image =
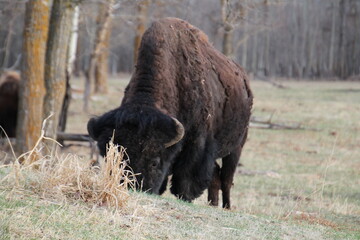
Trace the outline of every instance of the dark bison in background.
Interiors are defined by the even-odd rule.
[[[88,123],[88,131],[91,137],[98,142],[101,155],[106,155],[106,145],[114,134],[114,142],[125,147],[130,159],[130,165],[135,173],[142,173],[136,177],[143,190],[160,195],[165,191],[168,176],[172,175],[171,182],[171,192],[179,198],[190,202],[201,195],[205,189],[209,189],[209,203],[218,206],[218,195],[220,187],[223,194],[223,207],[230,208],[230,191],[234,174],[246,137],[253,99],[246,74],[242,68],[218,51],[208,42],[207,37],[203,32],[186,22],[175,18],[166,18],[153,23],[143,36],[135,70],[125,93],[121,106],[99,117],[90,119]],[[216,158],[222,158],[222,168],[216,162]]]
[[[17,113],[19,97],[18,95],[19,93],[20,75],[16,72],[10,71],[4,73],[0,80],[0,125],[5,131],[9,138],[15,137],[16,131]],[[2,130],[0,130],[0,137],[5,136]]]

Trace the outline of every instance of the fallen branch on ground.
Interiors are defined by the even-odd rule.
[[[256,76],[256,79],[266,82],[278,88],[284,89],[289,88],[280,83],[275,81],[270,78],[262,76]]]
[[[249,176],[261,175],[273,178],[281,178],[281,175],[279,173],[272,171],[262,171],[250,170],[242,168],[239,168],[238,171],[239,174]]]
[[[61,142],[62,144],[64,141],[83,142],[87,142],[90,144],[89,146],[91,150],[90,155],[90,159],[94,159],[95,157],[94,164],[94,165],[98,165],[99,163],[99,154],[94,140],[87,134],[75,134],[62,132],[58,132],[57,135],[57,141]],[[71,146],[71,144],[67,145],[61,144],[65,147],[67,147]]]
[[[271,121],[271,118],[267,120],[262,120],[255,118],[257,117],[252,117],[250,120],[250,127],[254,128],[267,129],[278,129],[297,130],[304,130],[319,131],[319,129],[313,128],[308,128],[301,125],[303,124],[299,123],[292,124],[280,123],[275,123]]]
[[[88,134],[74,134],[62,132],[58,132],[57,135],[57,140],[60,141],[76,141],[85,142],[89,142],[93,141]]]
[[[88,134],[75,134],[62,132],[58,132],[57,135],[57,141],[69,141],[88,142],[93,142],[93,141]],[[13,145],[16,143],[16,138],[0,138],[0,145],[10,144]]]

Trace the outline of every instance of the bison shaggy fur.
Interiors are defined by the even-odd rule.
[[[171,176],[171,192],[179,198],[189,202],[200,196],[208,188],[209,203],[217,206],[219,189],[223,194],[223,207],[230,208],[230,191],[234,174],[246,137],[253,99],[246,73],[241,67],[218,51],[210,44],[205,34],[197,28],[182,20],[174,18],[166,18],[154,22],[143,36],[134,73],[127,87],[120,107],[110,111],[101,116],[90,119],[88,123],[88,131],[91,137],[98,142],[98,146],[102,155],[106,155],[106,145],[113,136],[115,143],[126,147],[130,160],[130,167],[138,174],[137,179],[142,189],[151,193],[160,194],[165,191],[169,176]],[[215,160],[219,158],[223,158],[221,166]]]
[[[8,137],[15,137],[16,133],[17,113],[19,97],[18,95],[19,93],[20,75],[16,72],[10,71],[4,73],[0,80],[0,125],[5,131]],[[0,130],[0,137],[5,135]]]

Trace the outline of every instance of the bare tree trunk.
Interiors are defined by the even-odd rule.
[[[306,73],[307,65],[307,57],[306,53],[308,37],[308,16],[307,12],[308,8],[308,0],[304,0],[302,4],[304,5],[302,10],[303,12],[303,29],[302,34],[303,38],[302,40],[300,53],[301,55],[301,67],[300,78],[302,78],[304,77],[304,73]]]
[[[4,57],[1,65],[0,66],[2,66],[2,68],[7,68],[9,65],[9,60],[11,48],[12,38],[14,33],[13,31],[14,23],[16,16],[14,16],[10,19],[9,23],[7,35],[6,37],[4,49],[5,49]]]
[[[51,15],[49,33],[46,56],[45,73],[45,83],[47,92],[46,93],[44,103],[44,118],[53,115],[48,121],[45,130],[45,135],[53,139],[56,139],[56,134],[58,130],[60,115],[65,94],[66,88],[66,77],[68,48],[70,40],[75,3],[71,0],[54,0],[53,3]],[[55,150],[55,143],[51,142],[50,151]],[[63,49],[63,51],[59,51],[59,49]]]
[[[44,82],[44,74],[45,52],[47,39],[49,20],[49,10],[50,0],[36,1],[38,0],[29,0],[26,5],[26,10],[23,46],[23,57],[22,74],[20,88],[20,94],[21,96],[19,104],[17,128],[17,141],[16,148],[19,153],[27,152],[34,147],[41,134],[41,129],[43,117],[43,111],[41,106],[43,106],[43,98],[45,93]],[[30,162],[34,161],[37,157],[33,155],[33,156],[29,158]]]
[[[265,26],[265,32],[259,32],[260,36],[257,45],[258,45],[257,50],[257,75],[264,76],[265,76],[265,65],[264,61],[266,42],[266,36],[268,31],[266,26],[267,24],[268,7],[267,6],[268,2],[267,0],[263,0],[262,3],[261,8],[260,6],[259,10],[262,14],[260,15],[259,20],[261,19],[261,21]]]
[[[340,0],[339,7],[340,5],[340,10],[339,8],[340,14],[340,29],[339,34],[340,32],[339,41],[339,52],[338,57],[339,65],[339,69],[338,73],[341,78],[345,78],[345,59],[346,31],[346,19],[345,21],[346,15],[346,1],[344,0]]]
[[[134,41],[134,63],[136,63],[138,54],[138,50],[140,46],[142,36],[145,31],[147,19],[147,14],[148,10],[149,0],[142,0],[138,5],[138,13],[137,22],[136,33]]]
[[[332,4],[332,17],[331,34],[330,45],[329,54],[328,71],[332,74],[333,74],[334,62],[335,45],[336,21],[336,11],[338,10],[338,6],[337,1],[334,1]]]
[[[68,50],[67,62],[66,77],[66,89],[61,111],[59,123],[59,131],[64,132],[66,128],[68,109],[70,105],[71,97],[72,93],[71,90],[71,86],[70,82],[72,74],[73,74],[74,64],[76,58],[76,54],[78,37],[78,32],[79,12],[79,8],[77,5],[74,10],[74,13],[72,23],[72,28],[69,47]]]
[[[99,59],[100,54],[101,56],[101,51],[103,50],[104,42],[105,41],[110,30],[111,19],[113,0],[109,0],[106,5],[107,7],[106,16],[104,16],[105,21],[101,24],[97,26],[97,30],[95,39],[94,48],[94,49],[90,57],[90,61],[88,69],[86,72],[85,86],[84,95],[84,103],[83,110],[86,112],[90,111],[89,110],[89,103],[91,92],[91,83],[95,83],[95,72]]]
[[[71,76],[70,77],[68,70],[66,73],[66,87],[65,94],[63,99],[61,111],[59,121],[58,131],[64,132],[66,128],[67,121],[68,111],[70,105],[72,93],[71,88],[70,82]]]
[[[352,51],[352,60],[353,65],[352,69],[353,69],[351,74],[354,75],[360,75],[360,60],[359,56],[360,52],[360,43],[359,45],[360,39],[360,8],[359,10],[360,4],[354,0],[353,2],[354,6],[354,12],[356,15],[355,14],[354,25],[355,37],[353,41],[353,47],[354,51]]]
[[[316,16],[311,19],[313,24],[312,24],[311,28],[308,28],[308,45],[307,49],[308,53],[308,60],[306,61],[307,69],[306,75],[309,77],[314,78],[316,75],[318,71],[316,64],[318,59],[319,54],[316,54],[316,44],[318,37],[318,32],[320,31],[318,28],[319,23],[318,19]],[[308,3],[308,8],[305,10],[309,12],[311,6]],[[307,21],[307,19],[304,20]]]
[[[248,30],[247,21],[245,20],[247,13],[247,11],[244,5],[239,5],[241,6],[240,11],[241,19],[244,21],[243,34],[245,38],[243,45],[243,49],[242,60],[242,65],[245,69],[247,66],[247,54],[248,42],[248,38],[245,36],[248,34]],[[243,0],[243,4],[246,4],[247,0]]]
[[[269,59],[270,53],[270,29],[267,29],[266,33],[264,51],[264,74],[265,76],[269,76],[270,74],[270,57]],[[265,15],[265,24],[269,24],[270,14],[270,10],[268,6],[268,1],[266,0],[264,1]]]
[[[230,25],[232,24],[227,24],[224,28],[223,48],[223,54],[231,58],[234,58],[233,53],[233,27]]]
[[[293,77],[295,77],[299,78],[302,72],[301,63],[302,62],[301,55],[298,50],[300,45],[299,41],[301,30],[299,26],[298,17],[298,10],[299,12],[298,2],[294,2],[293,4],[293,8],[292,17],[294,27],[293,32],[293,42],[292,51],[293,73]]]
[[[95,71],[95,93],[108,93],[108,86],[107,82],[108,76],[108,62],[109,48],[111,32],[111,13],[110,15],[112,9],[113,1],[109,1],[105,3],[101,3],[99,13],[97,19],[98,25],[97,23],[98,28],[97,31],[105,31],[104,38],[100,41],[95,43],[101,46],[97,46],[94,48],[100,48],[98,58],[96,62]],[[101,29],[101,27],[106,27],[106,29]]]
[[[74,65],[76,58],[77,47],[78,39],[78,35],[79,15],[79,6],[75,6],[74,11],[72,23],[72,27],[70,41],[68,52],[68,54],[67,71],[69,75],[72,75],[74,69]]]
[[[231,58],[233,58],[233,31],[234,29],[230,19],[229,18],[229,13],[230,9],[229,8],[229,0],[220,0],[221,2],[221,13],[222,23],[224,31],[222,46],[222,50],[223,54]]]
[[[253,37],[252,46],[252,61],[251,68],[254,75],[257,75],[257,53],[258,37],[258,33],[255,33]],[[257,11],[255,11],[254,16],[255,21],[257,21]]]

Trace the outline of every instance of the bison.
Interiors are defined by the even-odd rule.
[[[19,98],[18,93],[19,95],[20,75],[16,72],[10,71],[4,73],[0,80],[0,125],[5,131],[8,137],[15,137],[16,132],[17,114],[18,104]],[[0,129],[0,136],[4,136],[4,134]]]
[[[207,189],[209,204],[218,205],[218,193],[221,188],[223,195],[223,208],[230,208],[230,191],[235,170],[246,138],[253,98],[246,73],[241,67],[218,51],[209,42],[206,35],[197,28],[182,20],[174,18],[167,18],[155,21],[143,35],[134,72],[126,89],[120,107],[110,111],[99,117],[91,118],[87,126],[89,134],[97,143],[101,154],[106,155],[106,145],[113,136],[115,143],[125,147],[130,160],[130,166],[135,173],[140,173],[136,179],[144,191],[160,195],[165,191],[169,176],[171,176],[171,193],[181,199],[189,202],[198,197]],[[216,162],[216,158],[222,158],[222,168]]]

